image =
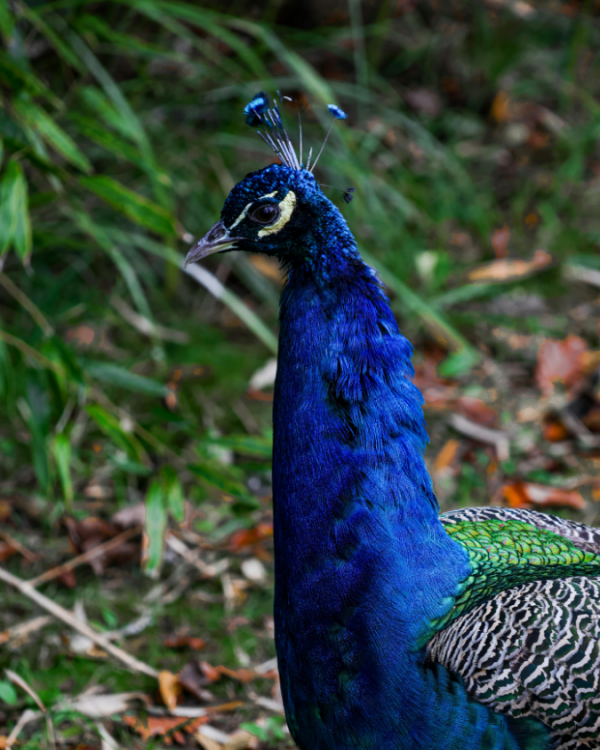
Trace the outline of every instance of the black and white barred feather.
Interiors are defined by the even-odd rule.
[[[507,590],[469,612],[435,635],[428,645],[429,658],[445,666],[463,677],[468,692],[479,701],[515,718],[535,717],[550,728],[558,750],[600,750],[600,579],[574,577],[560,580],[537,581]]]

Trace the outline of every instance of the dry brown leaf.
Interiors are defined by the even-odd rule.
[[[236,552],[247,547],[251,546],[273,536],[273,526],[271,522],[262,522],[252,529],[244,529],[234,532],[231,536],[228,542],[228,549],[232,552]]]
[[[258,677],[263,677],[263,675],[259,675],[251,670],[242,668],[237,670],[230,669],[222,665],[214,666],[205,661],[200,661],[200,667],[205,677],[211,682],[215,682],[222,676],[226,676],[244,683],[246,683]]]
[[[447,408],[450,404],[454,402],[456,395],[455,387],[451,381],[441,378],[437,375],[436,368],[443,357],[445,353],[438,351],[431,353],[426,351],[424,362],[415,366],[415,374],[413,380],[414,384],[421,392],[425,400],[425,406],[428,408]]]
[[[486,404],[481,400],[473,397],[463,396],[457,400],[455,408],[459,413],[476,423],[495,429],[498,425],[498,416],[495,410],[490,406]]]
[[[442,472],[446,472],[451,467],[457,456],[460,445],[460,441],[454,439],[450,439],[445,444],[436,458],[434,464],[434,472],[436,475]]]
[[[557,488],[519,480],[515,480],[504,485],[501,489],[501,493],[510,506],[515,508],[544,507],[568,507],[580,510],[585,508],[586,502],[577,490],[564,490]]]
[[[167,670],[162,670],[158,675],[159,689],[162,699],[167,708],[171,711],[176,708],[178,699],[182,692],[182,687],[176,674],[174,674]]]
[[[543,436],[546,441],[551,442],[561,442],[568,438],[569,434],[563,423],[552,421],[545,424],[543,428]]]
[[[240,730],[231,734],[229,741],[223,746],[225,750],[247,750],[258,746],[258,738],[245,730]]]
[[[162,736],[168,734],[163,740],[168,745],[172,744],[174,738],[180,745],[186,741],[183,732],[194,734],[202,724],[208,723],[210,717],[206,716],[194,718],[176,717],[156,717],[150,716],[143,718],[132,716],[124,716],[123,721],[141,736],[144,741],[148,741],[151,737]]]
[[[480,266],[474,269],[469,273],[468,277],[471,281],[478,282],[507,282],[527,277],[548,267],[552,262],[552,256],[544,250],[539,249],[534,252],[533,257],[529,260],[506,258],[500,258],[491,262]]]
[[[508,252],[508,245],[510,240],[511,232],[510,228],[505,224],[503,227],[495,229],[492,235],[491,243],[495,254],[496,258],[500,259],[506,257]]]
[[[589,350],[585,341],[579,337],[571,334],[563,341],[548,339],[541,345],[538,354],[535,375],[537,384],[544,395],[549,396],[554,390],[554,384],[558,381],[563,383],[566,388],[571,389],[581,383],[585,368],[583,355]]]
[[[172,635],[163,635],[163,644],[168,648],[182,648],[187,647],[193,650],[200,650],[206,647],[206,643],[202,638],[183,634],[176,634]]]
[[[178,677],[180,685],[198,700],[205,703],[213,702],[214,698],[213,694],[205,688],[209,684],[209,680],[202,670],[197,660],[193,659],[188,662],[179,673]]]

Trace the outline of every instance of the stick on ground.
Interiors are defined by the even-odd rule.
[[[55,617],[61,620],[71,627],[84,635],[133,671],[142,673],[154,678],[158,678],[158,671],[127,653],[113,644],[103,635],[95,631],[86,623],[76,617],[70,612],[39,592],[29,583],[8,572],[0,567],[0,580],[14,587],[22,594],[26,596]]]

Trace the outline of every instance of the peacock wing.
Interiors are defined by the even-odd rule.
[[[431,624],[435,632],[444,628],[454,620],[505,590],[530,582],[579,576],[600,577],[600,530],[545,514],[530,511],[496,508],[473,508],[449,512],[439,517],[444,529],[467,552],[472,572],[461,584],[453,606],[443,618]]]
[[[452,609],[442,620],[432,623],[436,630],[427,645],[428,658],[462,677],[468,693],[494,710],[515,717],[530,717],[540,720],[551,729],[558,750],[600,750],[600,530],[563,519],[531,511],[499,508],[472,508],[445,513],[440,519],[447,533],[464,548],[469,557],[473,573],[463,583]]]
[[[432,638],[427,646],[428,658],[462,677],[467,691],[472,697],[496,711],[515,718],[530,717],[537,719],[550,728],[557,750],[600,750],[600,579],[576,575],[565,579],[532,581],[501,592],[456,619]]]

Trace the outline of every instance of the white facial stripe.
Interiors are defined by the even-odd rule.
[[[248,210],[253,204],[253,202],[249,202],[245,207],[238,217],[229,229],[229,231],[233,230],[245,217]]]
[[[245,217],[249,208],[253,205],[254,201],[248,203],[235,221],[229,229],[229,231],[233,230]],[[257,200],[261,200],[267,198],[274,197],[279,190],[274,191],[261,197]]]
[[[289,221],[296,206],[296,196],[294,192],[290,190],[285,197],[279,204],[280,216],[276,223],[270,226],[264,228],[258,232],[258,237],[261,238],[265,236],[279,232]]]

